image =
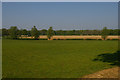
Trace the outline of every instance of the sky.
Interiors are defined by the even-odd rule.
[[[2,2],[119,2],[119,0],[2,0]]]
[[[2,27],[2,2],[0,0],[0,30]]]
[[[5,28],[10,28],[10,26],[16,26],[20,29],[26,29],[30,30],[33,26],[36,26],[39,30],[42,29],[47,29],[51,26],[56,30],[83,30],[87,29],[90,30],[97,29],[101,29],[106,26],[107,28],[112,29],[117,29],[118,27],[118,3],[116,2],[3,2],[2,5],[2,27]]]

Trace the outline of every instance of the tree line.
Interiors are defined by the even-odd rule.
[[[17,39],[19,37],[23,35],[26,36],[31,36],[35,38],[33,39],[38,39],[39,35],[47,35],[49,40],[53,35],[103,35],[101,36],[105,39],[107,36],[108,35],[120,35],[120,29],[107,29],[107,27],[105,27],[101,30],[53,30],[51,26],[47,31],[46,29],[38,30],[37,30],[36,26],[32,26],[34,27],[30,30],[22,29],[19,30],[17,27],[18,26],[11,26],[10,29],[3,28],[2,31],[2,36],[4,37],[8,37],[12,39]]]

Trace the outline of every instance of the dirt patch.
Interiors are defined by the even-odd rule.
[[[95,73],[84,76],[83,78],[119,78],[119,75],[120,71],[119,73],[120,68],[118,67],[113,67],[115,68],[106,69]]]

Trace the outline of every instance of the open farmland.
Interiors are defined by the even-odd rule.
[[[91,35],[93,36],[87,35],[78,36],[74,35],[71,35],[67,36],[69,35],[65,36],[57,35],[56,37],[56,35],[51,38],[53,39],[57,39],[55,40],[60,39],[85,39],[83,40],[88,39],[94,39],[99,40],[97,39],[101,40],[102,38],[100,35],[98,36]],[[120,39],[120,36],[108,36],[107,39],[113,40],[114,39]],[[40,34],[39,39],[47,39],[47,36],[45,35],[41,35]],[[33,38],[31,37],[21,37],[24,38]]]
[[[116,66],[117,65],[110,65],[111,63],[104,62],[98,61],[94,61],[94,60],[98,55],[102,54],[106,54],[110,53],[111,54],[116,52],[118,47],[118,41],[116,40],[103,41],[99,40],[54,40],[50,41],[46,40],[11,40],[3,39],[2,51],[3,51],[2,57],[3,61],[2,63],[3,71],[3,77],[12,78],[79,78],[84,76],[98,71]]]

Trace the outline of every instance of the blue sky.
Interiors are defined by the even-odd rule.
[[[2,0],[2,2],[119,2],[119,0]]]
[[[2,2],[0,0],[0,30],[2,27]]]
[[[20,29],[23,28],[27,29],[31,29],[34,25],[39,29],[47,29],[51,26],[53,26],[53,29],[58,30],[62,29],[63,30],[83,29],[101,29],[106,26],[107,27],[110,29],[114,29],[118,28],[118,3],[116,2],[3,2],[2,7],[2,18],[3,28],[10,28],[10,26],[16,26]]]

